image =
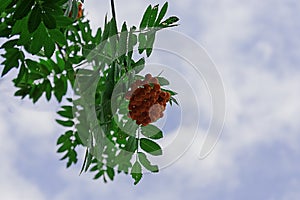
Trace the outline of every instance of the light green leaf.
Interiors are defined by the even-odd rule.
[[[161,130],[155,126],[150,124],[146,126],[142,126],[141,128],[142,134],[148,138],[155,139],[159,139],[163,138],[163,134]]]
[[[147,154],[142,153],[144,152],[139,152],[138,155],[139,160],[144,167],[148,170],[155,173],[159,171],[159,169],[157,165],[152,165],[150,161],[148,159],[146,155]]]
[[[168,80],[162,77],[155,77],[158,79],[159,83],[161,86],[165,86],[170,84]]]
[[[131,170],[131,175],[134,180],[135,180],[134,185],[135,185],[141,180],[142,176],[142,169],[140,163],[136,161],[133,166]]]

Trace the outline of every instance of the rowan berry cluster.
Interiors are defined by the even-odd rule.
[[[138,80],[131,84],[130,91],[126,92],[125,99],[130,100],[128,108],[129,110],[129,114],[128,116],[132,119],[137,121],[135,122],[139,125],[145,126],[163,117],[163,112],[166,108],[166,104],[169,100],[171,96],[170,93],[161,90],[160,85],[157,78],[151,76],[151,74],[147,74],[144,80]]]

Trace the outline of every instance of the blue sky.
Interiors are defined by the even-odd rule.
[[[206,50],[221,75],[225,89],[226,99],[226,113],[225,124],[221,138],[211,154],[203,160],[198,159],[200,149],[204,139],[208,119],[211,114],[209,95],[202,80],[197,80],[192,71],[180,69],[185,66],[185,62],[181,62],[176,66],[178,74],[187,83],[186,88],[192,85],[194,90],[186,90],[178,85],[176,76],[170,78],[174,88],[185,93],[179,99],[183,104],[180,117],[169,116],[174,112],[170,111],[167,120],[189,119],[194,117],[193,108],[197,107],[200,111],[200,127],[194,142],[187,152],[178,160],[155,175],[146,174],[138,186],[133,186],[131,178],[122,175],[113,182],[105,184],[100,181],[93,181],[91,173],[78,176],[80,166],[65,170],[65,163],[58,160],[61,155],[56,154],[56,139],[63,131],[54,121],[59,106],[54,100],[50,104],[42,101],[34,106],[28,99],[23,100],[13,97],[14,89],[11,83],[12,74],[0,79],[1,102],[0,113],[0,198],[5,200],[22,199],[53,199],[57,200],[68,199],[161,199],[172,200],[187,199],[222,200],[237,199],[296,200],[300,199],[300,145],[300,126],[298,122],[300,115],[300,55],[300,33],[299,14],[300,2],[293,0],[280,1],[270,0],[263,1],[211,0],[188,0],[184,1],[169,1],[170,9],[168,14],[180,16],[180,26],[173,29],[192,38]],[[164,1],[148,1],[133,0],[129,1],[116,1],[117,13],[119,24],[124,20],[128,20],[128,24],[136,24],[148,4],[164,3]],[[94,1],[86,0],[85,9],[94,27],[102,26],[104,14],[109,11],[108,2],[100,1],[96,6]],[[170,144],[177,134],[176,130],[168,129],[162,144]],[[185,132],[189,138],[196,128],[182,123],[180,134]],[[167,59],[154,60],[165,65],[168,63]],[[188,95],[199,96],[191,100]],[[179,147],[183,144],[173,144],[174,148]],[[193,53],[193,48],[186,52]]]

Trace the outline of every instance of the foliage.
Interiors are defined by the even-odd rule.
[[[142,177],[142,168],[152,172],[159,172],[158,166],[151,164],[148,157],[162,155],[162,149],[155,140],[161,139],[163,135],[162,131],[153,125],[142,127],[126,116],[128,102],[123,98],[131,82],[139,78],[138,73],[144,68],[145,58],[151,55],[157,31],[177,25],[178,18],[174,16],[165,19],[168,3],[164,4],[160,10],[159,5],[148,5],[138,29],[136,26],[128,27],[125,21],[122,25],[120,32],[114,15],[109,21],[106,15],[104,26],[93,33],[88,20],[78,14],[78,9],[83,2],[76,0],[3,0],[0,6],[0,37],[7,40],[1,47],[5,52],[1,55],[5,60],[1,63],[3,67],[1,77],[5,76],[14,68],[17,74],[13,81],[16,88],[15,96],[28,97],[35,103],[44,96],[49,101],[54,98],[60,103],[65,98],[70,104],[63,105],[57,113],[61,117],[55,121],[68,130],[57,139],[58,152],[63,154],[62,160],[67,160],[67,167],[77,163],[78,159],[76,149],[80,147],[86,148],[86,153],[81,172],[91,171],[95,173],[95,179],[102,177],[105,183],[107,179],[114,180],[116,173],[130,174],[137,184]],[[168,85],[168,80],[162,77],[157,77],[161,86]],[[69,90],[75,91],[76,98],[66,98]],[[170,102],[178,103],[173,96],[177,93],[164,89],[172,95]],[[79,67],[88,63],[93,69],[83,69]],[[112,110],[116,103],[118,109]],[[138,55],[133,51],[138,48]],[[119,86],[123,90],[116,90]],[[112,3],[112,10],[114,14],[114,8]]]

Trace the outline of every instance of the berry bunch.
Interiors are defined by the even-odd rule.
[[[158,79],[154,77],[153,78],[151,74],[147,74],[144,80],[138,80],[131,84],[131,90],[126,93],[125,98],[128,100],[130,100],[128,108],[129,110],[129,115],[128,115],[131,119],[136,120],[136,124],[145,126],[152,122],[154,122],[159,119],[163,117],[163,112],[166,108],[166,104],[169,100],[171,96],[170,93],[162,91],[159,84]]]

